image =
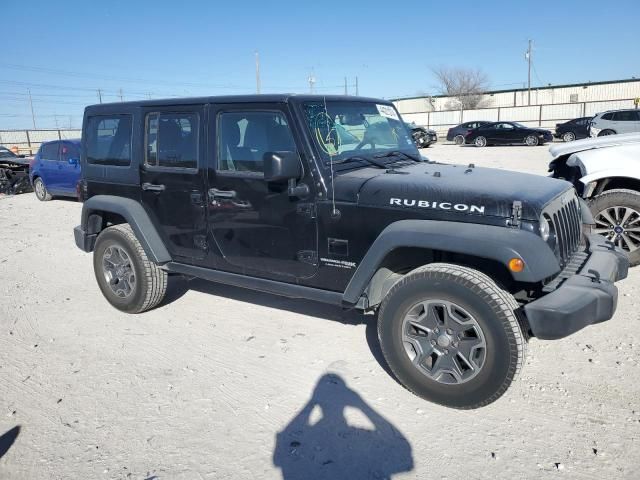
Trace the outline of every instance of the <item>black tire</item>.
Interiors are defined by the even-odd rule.
[[[412,271],[395,284],[388,293],[380,306],[378,320],[378,334],[383,354],[392,371],[403,386],[421,398],[450,407],[461,409],[477,408],[490,404],[502,396],[522,368],[526,353],[526,340],[514,311],[517,306],[515,299],[507,292],[501,289],[486,275],[473,269],[447,263],[434,263]],[[483,364],[471,379],[463,383],[447,384],[430,377],[415,365],[407,353],[403,330],[405,318],[415,305],[434,299],[446,301],[460,307],[470,314],[480,328],[486,344]]]
[[[530,146],[536,146],[540,143],[539,138],[535,135],[527,135],[524,140],[525,145]]]
[[[93,257],[94,270],[97,282],[103,294],[110,304],[119,310],[129,313],[140,313],[152,309],[162,301],[166,293],[167,285],[167,273],[149,259],[128,223],[109,227],[102,231],[98,236],[95,247]],[[110,274],[105,265],[105,250],[115,248],[124,250],[128,260],[128,272],[132,273],[135,279],[134,284],[130,289],[130,293],[124,297],[117,294],[110,285],[118,285],[118,280],[110,283],[107,278]]]
[[[640,193],[636,191],[627,189],[614,189],[607,191],[589,200],[588,204],[593,216],[596,221],[595,232],[609,239],[622,248],[627,254],[631,266],[636,266],[640,264],[640,247],[636,250],[632,251],[624,237],[615,234],[615,230],[611,231],[608,226],[613,226],[615,229],[616,224],[609,225],[610,222],[602,215],[602,212],[609,211],[611,217],[615,216],[615,212],[614,207],[622,207],[618,211],[622,218],[627,213],[620,210],[625,209],[631,212],[627,220],[627,229],[622,224],[623,232],[631,242],[635,243],[636,238],[639,239],[637,243],[640,246],[640,231],[635,232],[630,236],[629,228],[636,228],[640,229]]]
[[[474,139],[474,145],[481,148],[487,146],[488,144],[487,138],[483,136],[479,136]]]
[[[569,132],[565,132],[562,136],[563,141],[566,142],[576,141],[576,136],[574,132],[572,131],[567,131]]]
[[[454,137],[453,141],[455,145],[461,146],[465,144],[465,139],[463,135],[459,134]]]
[[[610,129],[606,129],[599,132],[598,137],[601,137],[611,135],[615,135],[616,133],[616,132]]]
[[[52,195],[48,191],[41,177],[37,177],[33,182],[34,186],[34,192],[38,200],[43,201],[49,201],[52,199]]]

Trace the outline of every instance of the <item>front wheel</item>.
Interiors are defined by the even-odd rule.
[[[570,131],[563,134],[562,138],[564,142],[571,142],[575,140],[576,138],[576,137],[574,132],[573,132]]]
[[[598,137],[600,137],[612,135],[616,134],[616,132],[610,129],[605,129],[598,134]]]
[[[478,136],[474,141],[475,146],[478,147],[485,147],[487,144],[487,139],[483,136]]]
[[[454,144],[460,146],[465,144],[465,139],[463,135],[456,135],[453,140]]]
[[[33,182],[35,194],[38,200],[43,201],[50,201],[52,198],[51,194],[48,191],[41,177],[37,177]]]
[[[127,313],[139,313],[151,309],[161,302],[165,295],[167,286],[167,273],[149,259],[129,225],[123,224],[109,227],[104,230],[98,235],[93,256],[94,272],[99,286],[103,294],[112,306]]]
[[[597,196],[589,201],[589,206],[595,221],[595,233],[602,235],[626,252],[631,266],[640,265],[640,193],[627,189],[614,189]]]
[[[533,135],[528,135],[525,139],[524,143],[528,146],[536,146],[539,144],[539,140],[537,136]]]
[[[402,385],[420,397],[452,408],[469,409],[488,405],[502,396],[524,364],[526,343],[514,310],[517,304],[510,294],[500,289],[489,277],[473,269],[452,264],[436,263],[414,270],[393,286],[381,304],[378,320],[378,333],[383,353],[391,369]]]

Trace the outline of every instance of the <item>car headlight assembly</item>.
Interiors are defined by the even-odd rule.
[[[547,216],[543,215],[540,219],[539,227],[540,231],[541,238],[553,249],[555,248],[556,237],[554,229],[552,224]]]

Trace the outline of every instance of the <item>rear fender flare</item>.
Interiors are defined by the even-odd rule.
[[[92,220],[92,214],[99,214],[103,212],[115,213],[123,217],[131,227],[148,257],[156,264],[162,264],[171,261],[171,257],[164,243],[149,216],[140,203],[127,198],[107,195],[96,195],[84,202],[82,210],[82,229],[88,234],[99,234],[101,226]]]

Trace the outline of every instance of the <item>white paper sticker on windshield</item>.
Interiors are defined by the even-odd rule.
[[[376,104],[378,111],[382,116],[396,120],[400,120],[397,114],[395,109],[391,106],[387,105]]]

